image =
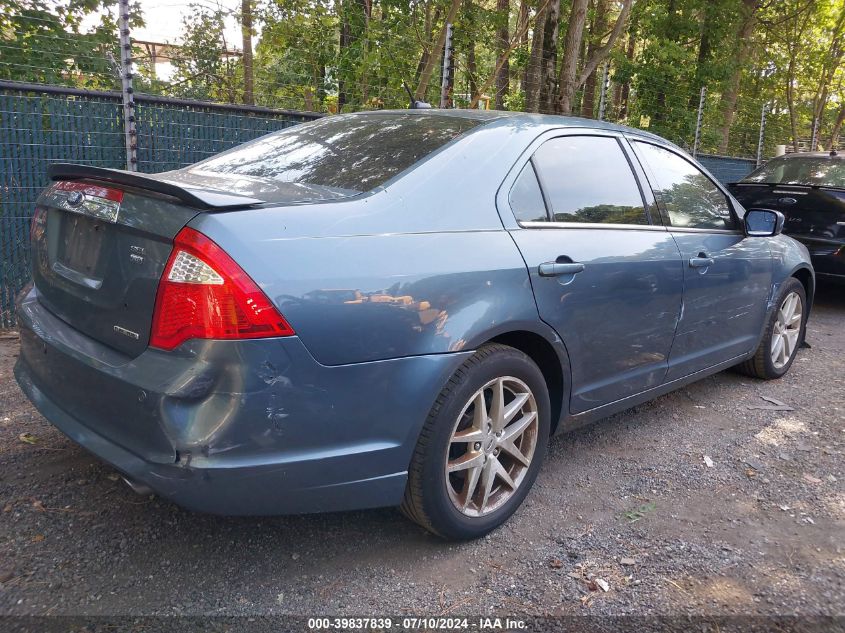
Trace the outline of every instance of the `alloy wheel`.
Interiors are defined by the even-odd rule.
[[[517,378],[506,376],[492,380],[476,391],[466,404],[455,423],[447,453],[446,465],[447,485],[449,496],[455,507],[464,515],[475,517],[486,515],[498,509],[510,499],[523,481],[531,463],[537,442],[538,426],[538,410],[535,398],[529,387]]]
[[[770,351],[773,365],[777,369],[782,369],[789,361],[797,348],[802,324],[802,301],[797,292],[791,292],[786,296],[777,313],[773,328]]]

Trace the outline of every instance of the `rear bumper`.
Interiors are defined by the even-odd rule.
[[[26,395],[43,415],[70,438],[135,481],[146,484],[159,495],[193,510],[222,514],[266,515],[343,510],[400,504],[404,491],[408,464],[421,427],[438,391],[470,352],[394,359],[331,367],[318,364],[296,337],[247,341],[192,341],[170,353],[150,349],[131,360],[79,333],[47,311],[32,290],[20,303],[21,352],[14,373]]]

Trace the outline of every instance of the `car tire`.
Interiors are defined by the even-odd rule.
[[[499,344],[489,344],[481,347],[455,372],[438,396],[424,424],[409,467],[407,487],[401,509],[406,516],[429,531],[446,539],[463,540],[480,537],[504,523],[522,503],[535,480],[546,452],[550,431],[550,408],[548,390],[542,372],[526,354],[514,348]]]
[[[792,276],[782,285],[772,311],[766,322],[765,332],[759,345],[753,356],[737,366],[737,370],[746,375],[766,380],[779,378],[786,374],[794,360],[800,347],[804,340],[807,315],[807,303],[806,294],[803,284]],[[784,319],[792,322],[785,324]]]

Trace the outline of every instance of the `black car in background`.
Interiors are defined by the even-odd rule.
[[[769,208],[782,212],[786,218],[784,232],[807,246],[818,278],[845,283],[845,154],[831,153],[795,153],[774,158],[739,182],[729,185],[730,190],[745,208]]]

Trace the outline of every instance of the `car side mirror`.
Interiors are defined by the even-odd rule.
[[[748,237],[769,237],[778,235],[782,232],[785,220],[784,215],[778,211],[767,209],[749,209],[744,218],[745,232]]]

